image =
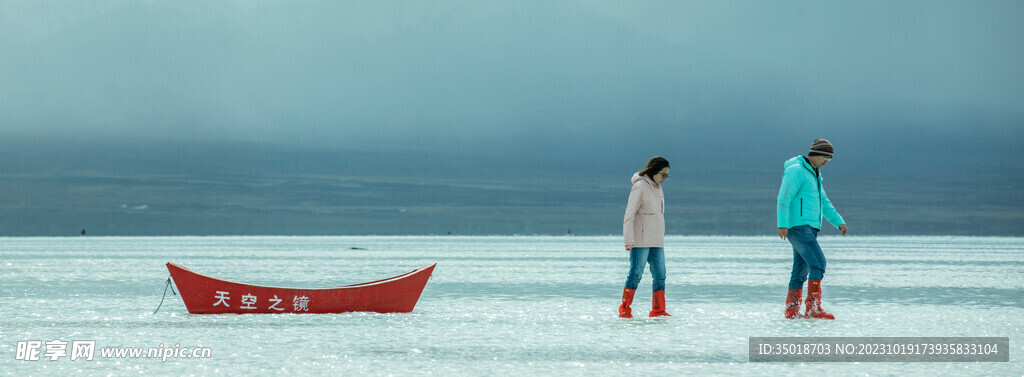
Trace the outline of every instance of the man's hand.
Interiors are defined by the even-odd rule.
[[[788,232],[788,228],[778,228],[778,235],[779,235],[781,239],[785,240],[787,238]]]
[[[848,229],[846,225],[844,224],[838,226],[841,231],[843,236],[846,236],[848,232]]]

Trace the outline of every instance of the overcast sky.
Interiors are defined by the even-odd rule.
[[[37,137],[158,141],[168,139],[283,143],[318,148],[439,151],[457,150],[535,153],[557,150],[615,158],[620,155],[739,153],[801,149],[817,136],[833,139],[839,150],[862,155],[951,153],[966,156],[986,151],[1019,160],[1024,122],[1024,2],[1016,1],[404,1],[255,0],[251,1],[43,0],[0,2],[0,138]]]

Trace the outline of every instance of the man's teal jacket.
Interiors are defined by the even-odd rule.
[[[823,187],[821,174],[815,170],[804,156],[795,156],[784,163],[784,175],[778,196],[777,211],[777,223],[779,228],[790,228],[802,225],[808,225],[821,230],[822,216],[836,227],[845,223],[828,198]]]

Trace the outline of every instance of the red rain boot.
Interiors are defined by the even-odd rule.
[[[668,316],[672,316],[666,312],[665,295],[664,289],[659,291],[654,291],[653,296],[652,309],[649,314],[649,317]]]
[[[789,289],[786,301],[785,317],[788,319],[792,319],[797,318],[800,316],[799,310],[802,299],[802,289]]]
[[[816,280],[812,281],[808,281],[808,294],[806,300],[805,318],[812,318],[833,320],[836,318],[830,313],[821,308],[821,295],[820,280]]]
[[[632,302],[634,297],[635,291],[634,289],[624,288],[623,293],[622,299],[622,303],[619,308],[619,318],[633,318],[630,306]]]

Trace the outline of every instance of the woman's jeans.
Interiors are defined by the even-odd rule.
[[[793,227],[788,230],[787,238],[793,247],[794,255],[794,260],[789,289],[802,289],[803,285],[808,279],[809,275],[810,280],[821,280],[824,274],[826,265],[826,259],[816,239],[819,230],[807,225]]]
[[[665,290],[665,285],[666,273],[664,248],[660,247],[633,247],[630,252],[630,268],[625,287],[633,290],[637,289],[642,277],[644,268],[646,264],[650,263],[650,270],[653,277],[653,291],[661,291]]]

